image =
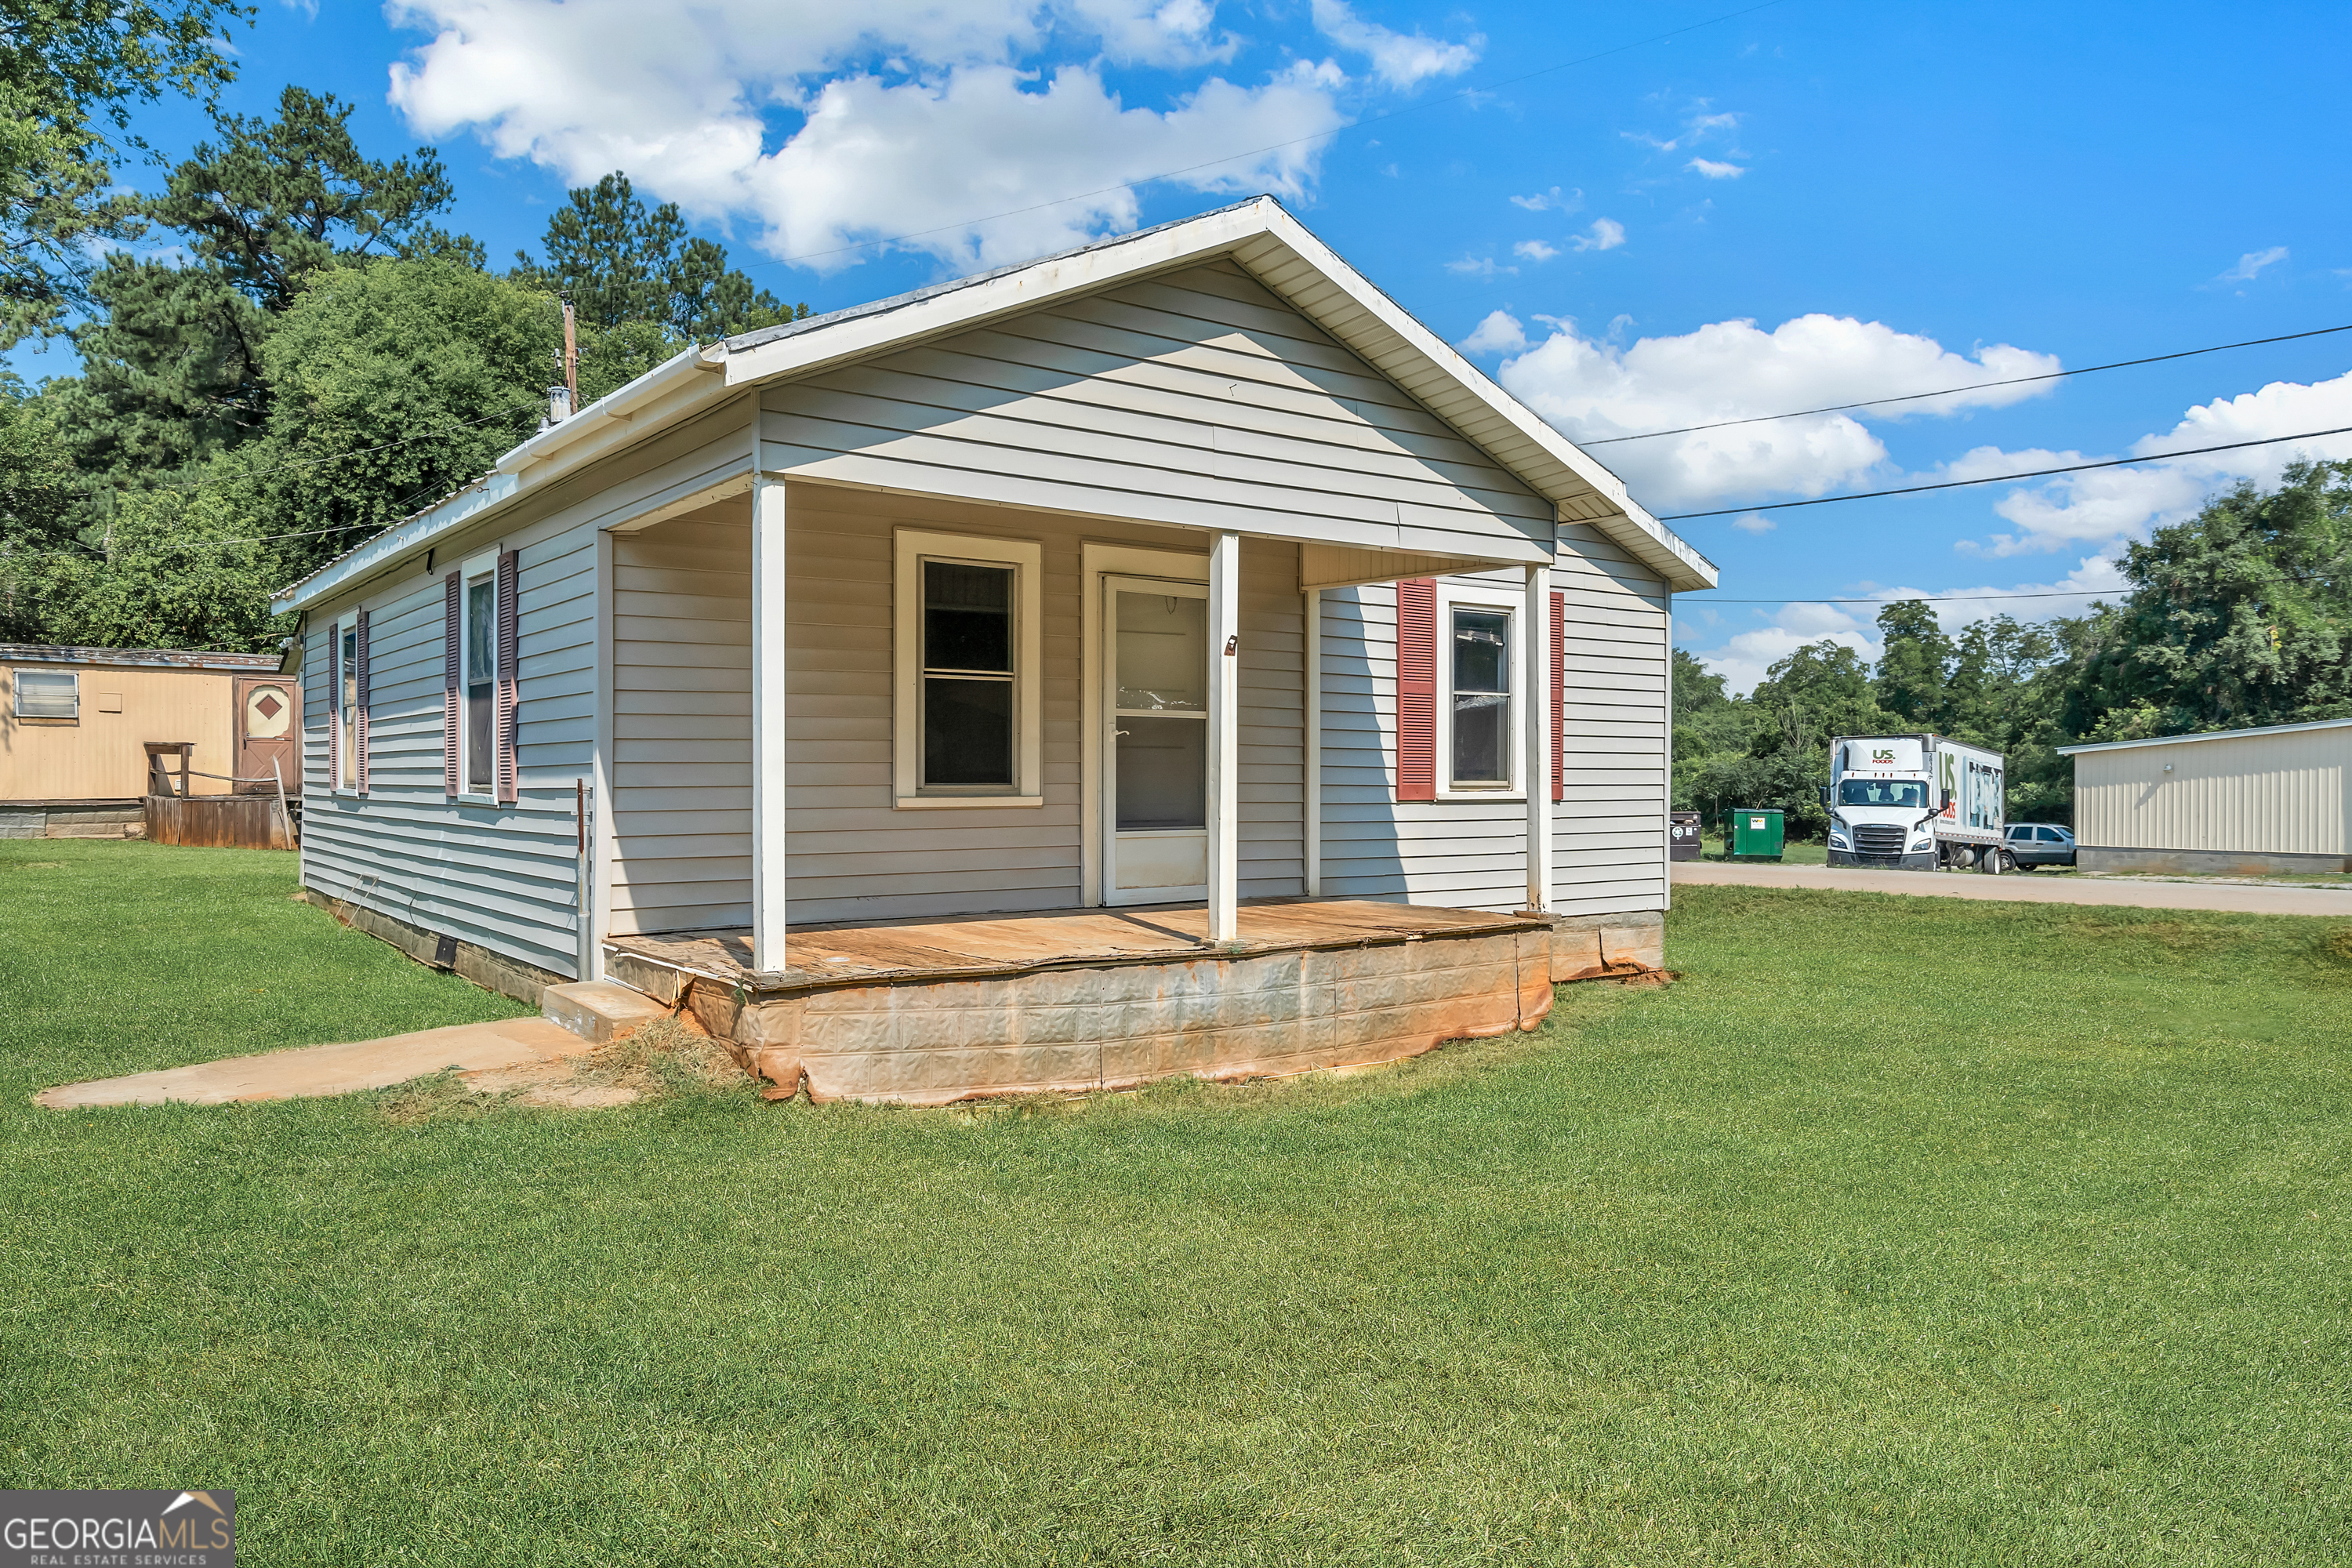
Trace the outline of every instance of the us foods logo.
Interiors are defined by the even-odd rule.
[[[1895,762],[1895,754],[1891,749],[1874,748],[1871,753],[1872,765],[1884,766],[1892,766]]]
[[[235,1557],[235,1493],[231,1490],[8,1490],[0,1498],[0,1568],[233,1568]]]

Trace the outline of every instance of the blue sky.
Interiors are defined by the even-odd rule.
[[[2342,6],[1865,5],[1837,0],[1706,4],[1413,5],[1387,0],[866,0],[855,8],[791,0],[404,0],[388,6],[264,3],[255,26],[231,36],[242,69],[228,106],[262,113],[289,81],[354,100],[362,142],[380,155],[433,142],[457,182],[456,222],[503,259],[535,241],[566,186],[619,166],[649,195],[674,199],[779,295],[825,310],[1273,188],[1345,257],[1570,434],[1588,438],[1814,406],[2352,322],[2352,127],[2337,110],[2352,36]],[[2352,425],[2352,332],[1933,404],[1902,417],[1834,416],[1593,447],[1655,512],[1701,511]],[[2346,437],[2041,482],[1676,523],[1724,572],[1723,604],[1677,599],[1677,637],[1744,686],[1799,641],[1831,635],[1870,651],[1872,611],[1783,598],[2103,588],[2118,549],[2242,476],[2266,481],[2293,453],[2352,457]],[[2083,599],[1948,604],[1946,618],[2074,612]],[[162,105],[140,127],[168,151],[202,134],[192,110]],[[14,359],[32,377],[72,368],[56,351]]]

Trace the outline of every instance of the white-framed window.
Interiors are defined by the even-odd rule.
[[[335,787],[339,792],[357,793],[360,773],[359,676],[358,670],[359,628],[356,619],[343,619],[334,626],[334,675],[337,773]]]
[[[459,792],[461,798],[495,802],[498,785],[497,720],[499,669],[497,552],[487,552],[469,560],[463,565],[460,587],[459,718]]]
[[[902,529],[895,534],[894,654],[894,796],[901,808],[1042,805],[1040,670],[1041,547],[1037,542]]]
[[[1521,786],[1528,687],[1518,632],[1524,600],[1505,588],[1441,584],[1437,591],[1438,692],[1436,778],[1439,799],[1499,798],[1515,795]]]
[[[16,718],[47,721],[79,721],[78,672],[68,669],[19,668],[13,671],[14,711]]]

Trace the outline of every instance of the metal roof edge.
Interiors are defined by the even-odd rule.
[[[2066,756],[2122,750],[2296,732],[2352,726],[2352,717],[2288,724],[2195,733],[2053,748],[2056,754]]]
[[[234,670],[276,669],[280,659],[278,654],[169,649],[121,649],[82,645],[0,644],[0,663],[95,664],[148,668],[165,668],[226,671]]]
[[[427,510],[416,514],[339,556],[271,597],[272,614],[308,607],[355,578],[477,518],[519,494],[521,481],[517,474],[492,472]]]

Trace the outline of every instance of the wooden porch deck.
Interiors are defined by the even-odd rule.
[[[805,1080],[813,1100],[850,1098],[929,1105],[993,1095],[1123,1088],[1179,1073],[1222,1079],[1367,1065],[1419,1053],[1445,1041],[1533,1026],[1550,1005],[1552,922],[1543,915],[1484,913],[1375,900],[1272,900],[1241,906],[1236,942],[1210,945],[1202,906],[1094,909],[793,928],[782,971],[753,971],[749,932],[735,930],[608,939],[608,974],[670,1005],[685,1004],[707,1030],[735,1043],[758,1072],[787,1093]]]

